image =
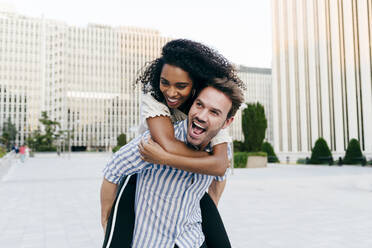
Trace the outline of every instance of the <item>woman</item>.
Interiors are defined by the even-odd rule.
[[[223,176],[228,166],[227,149],[227,143],[231,141],[226,131],[219,133],[212,141],[213,151],[212,155],[205,152],[192,150],[185,144],[175,139],[172,123],[186,118],[189,108],[205,82],[209,82],[215,78],[227,78],[242,86],[242,82],[238,78],[232,65],[222,56],[215,51],[199,43],[188,40],[175,40],[167,43],[163,48],[161,57],[151,62],[137,80],[137,83],[141,83],[145,94],[142,99],[140,132],[149,129],[152,139],[167,152],[175,156],[171,159],[167,160],[166,164],[178,169],[204,174],[219,176]],[[115,221],[115,226],[108,223],[104,247],[109,242],[111,247],[117,247],[113,244],[118,244],[118,247],[129,247],[131,240],[131,232],[134,226],[133,203],[135,183],[135,177],[131,176],[130,181],[123,179],[122,182],[127,182],[125,189],[119,190],[120,194],[119,201],[120,210],[111,216],[125,213],[122,221]],[[203,230],[208,247],[230,247],[226,233],[215,205],[206,192],[201,202]],[[145,159],[154,162],[155,157],[151,155],[151,144],[145,147],[142,151]],[[219,195],[215,194],[212,198],[217,205]],[[120,230],[120,235],[115,235],[115,230]],[[124,223],[121,227],[117,227],[118,223]],[[120,199],[127,199],[124,204]],[[122,236],[123,231],[127,234]]]

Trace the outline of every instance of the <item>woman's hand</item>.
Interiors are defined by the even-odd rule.
[[[166,159],[168,155],[168,152],[164,150],[161,146],[150,138],[147,142],[143,139],[141,141],[139,145],[138,144],[140,154],[142,159],[148,162],[156,164],[167,164],[167,160]]]

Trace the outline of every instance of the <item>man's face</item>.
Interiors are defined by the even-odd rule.
[[[227,119],[227,115],[231,108],[232,104],[231,100],[222,92],[212,87],[207,87],[201,91],[199,95],[194,102],[190,109],[188,116],[188,120],[187,141],[193,145],[200,147],[202,150],[210,141],[220,130],[220,129],[225,128],[230,125],[233,120],[233,116]]]

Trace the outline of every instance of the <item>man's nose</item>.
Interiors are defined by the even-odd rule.
[[[206,109],[201,110],[196,116],[197,118],[200,122],[206,122],[207,120],[208,114],[208,110]]]

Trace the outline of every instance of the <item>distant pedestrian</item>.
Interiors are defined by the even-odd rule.
[[[17,144],[14,146],[14,150],[17,155],[19,152],[19,148]]]
[[[20,155],[20,159],[23,164],[25,160],[26,147],[25,145],[22,145],[19,150]]]

